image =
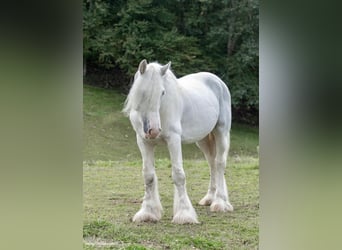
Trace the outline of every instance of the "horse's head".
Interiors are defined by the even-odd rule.
[[[129,116],[134,129],[141,137],[148,139],[154,139],[158,137],[161,131],[160,113],[159,113],[162,100],[166,92],[164,85],[166,73],[170,66],[171,62],[163,66],[156,63],[147,64],[147,62],[144,58],[140,63],[137,71],[134,77],[134,82],[125,103],[124,112]]]

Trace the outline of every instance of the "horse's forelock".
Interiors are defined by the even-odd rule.
[[[146,111],[153,110],[158,103],[158,99],[160,98],[160,93],[163,88],[163,81],[165,81],[160,73],[161,65],[157,63],[151,63],[147,65],[147,66],[143,74],[138,74],[141,72],[137,72],[131,89],[126,99],[123,111],[126,115],[129,115],[130,110],[133,109],[145,110]]]

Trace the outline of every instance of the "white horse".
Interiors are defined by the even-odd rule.
[[[145,193],[141,207],[133,218],[133,222],[152,221],[157,221],[161,219],[162,206],[160,201],[154,164],[154,147],[160,142],[165,142],[168,148],[172,165],[172,176],[175,188],[174,195],[173,218],[172,222],[180,224],[191,223],[198,223],[197,215],[187,194],[185,176],[183,168],[181,143],[196,143],[203,152],[210,167],[210,180],[208,192],[198,204],[203,205],[210,205],[210,211],[232,211],[234,207],[230,204],[224,175],[230,140],[231,116],[231,100],[228,88],[220,78],[213,74],[204,72],[188,75],[177,79],[170,69],[171,62],[163,66],[157,63],[149,63],[142,59],[134,78],[134,82],[126,100],[123,111],[129,118],[136,133],[137,143],[141,153],[143,162],[143,173],[145,185]]]

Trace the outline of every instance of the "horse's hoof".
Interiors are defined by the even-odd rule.
[[[146,212],[140,210],[140,211],[136,213],[132,220],[134,222],[156,222],[160,220],[161,219],[161,215],[158,215]]]
[[[220,199],[221,200],[215,200],[210,206],[210,211],[213,212],[232,212],[234,210],[232,205],[228,202],[224,201]]]
[[[199,224],[198,219],[197,221],[197,216],[194,210],[193,211],[185,210],[181,210],[180,212],[179,210],[173,218],[172,223],[179,224]]]
[[[206,195],[203,199],[202,198],[198,204],[202,206],[210,206],[212,203],[212,198],[211,198]]]

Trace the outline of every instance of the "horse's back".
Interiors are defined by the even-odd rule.
[[[231,99],[229,90],[225,83],[216,75],[208,72],[200,72],[198,73],[190,74],[185,76],[178,79],[179,84],[183,91],[190,94],[197,90],[202,91],[202,94],[205,95],[209,92],[212,92],[217,98],[220,102],[220,105],[223,106],[228,107],[230,113]],[[220,107],[223,108],[225,107]]]
[[[214,74],[207,72],[200,72],[198,73],[190,74],[185,76],[178,79],[178,81],[181,87],[187,90],[191,90],[196,89],[203,87],[207,88],[208,91],[212,91],[218,97],[222,96],[222,95],[228,99],[230,104],[230,94],[228,89],[224,82],[217,76]]]

